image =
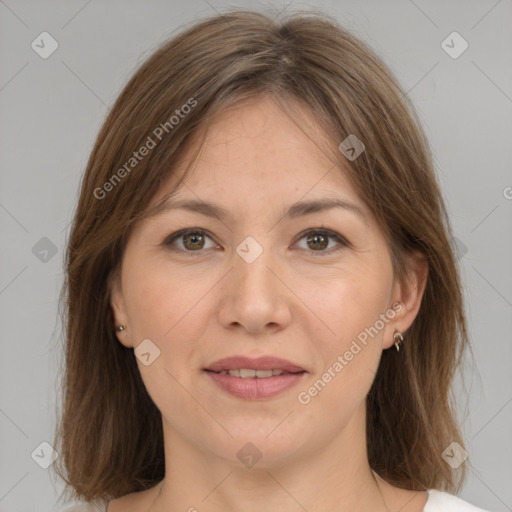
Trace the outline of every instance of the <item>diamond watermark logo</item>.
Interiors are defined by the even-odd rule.
[[[44,31],[37,36],[31,43],[31,48],[43,59],[47,59],[56,51],[58,47],[58,43],[48,32]]]
[[[458,238],[453,236],[452,243],[455,255],[457,261],[461,260],[468,252],[468,247]]]
[[[262,452],[251,442],[247,442],[237,453],[237,458],[248,468],[252,468],[262,457]]]
[[[41,468],[46,469],[56,460],[59,454],[47,441],[43,441],[35,448],[31,454],[32,459],[38,464]]]
[[[143,365],[147,366],[151,365],[160,355],[160,349],[149,339],[145,339],[136,347],[134,351],[136,356]]]
[[[236,251],[239,256],[243,258],[247,263],[251,263],[255,261],[263,252],[263,248],[252,236],[248,236],[237,246]]]
[[[443,451],[442,456],[443,458],[453,469],[457,469],[468,457],[468,453],[458,442],[453,442]]]
[[[365,151],[365,146],[361,140],[357,138],[357,136],[353,134],[349,134],[339,145],[338,148],[340,151],[348,160],[353,161]]]
[[[51,240],[46,237],[42,237],[32,248],[32,252],[42,263],[46,263],[52,259],[58,251],[57,247]]]
[[[468,42],[461,36],[462,35],[455,31],[451,33],[442,41],[441,46],[444,51],[453,59],[457,59],[466,51],[469,46]]]

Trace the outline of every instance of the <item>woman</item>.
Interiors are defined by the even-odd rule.
[[[462,488],[468,462],[450,394],[453,375],[468,344],[460,281],[450,242],[451,231],[426,139],[408,99],[386,67],[367,46],[323,14],[302,12],[280,23],[258,12],[237,10],[199,22],[159,48],[137,71],[118,98],[101,130],[86,169],[68,247],[65,282],[67,335],[63,412],[54,444],[61,455],[56,468],[72,497],[90,502],[68,510],[146,511],[307,510],[432,512],[481,510],[450,494]]]

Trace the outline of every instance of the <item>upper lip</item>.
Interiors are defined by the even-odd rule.
[[[291,373],[304,372],[305,370],[301,367],[285,359],[272,356],[263,356],[256,358],[254,358],[238,355],[220,359],[204,369],[207,370],[217,372],[224,370],[246,369],[263,370],[270,370],[277,369]]]

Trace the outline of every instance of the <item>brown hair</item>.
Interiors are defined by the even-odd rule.
[[[384,350],[375,380],[367,397],[367,445],[370,466],[382,477],[395,486],[416,491],[432,488],[457,492],[466,477],[466,464],[453,471],[441,454],[454,441],[464,446],[450,392],[452,380],[468,342],[460,280],[451,242],[451,227],[434,172],[430,148],[411,103],[388,68],[370,48],[327,15],[315,11],[297,12],[280,21],[264,13],[236,9],[198,22],[159,47],[140,67],[124,88],[102,126],[87,165],[67,248],[64,286],[66,338],[62,409],[54,444],[60,455],[53,468],[75,498],[90,500],[98,497],[115,498],[151,487],[165,477],[161,415],[145,389],[132,351],[117,341],[109,301],[109,282],[119,266],[132,225],[147,214],[146,208],[188,147],[199,150],[194,138],[214,115],[242,100],[267,94],[286,108],[290,115],[301,115],[291,104],[300,105],[322,126],[333,157],[347,167],[355,187],[371,209],[389,243],[395,274],[400,279],[407,277],[406,254],[419,250],[428,261],[428,277],[420,309],[399,352]],[[364,143],[366,150],[349,164],[336,146],[352,133]],[[136,160],[133,153],[146,144],[145,157]]]

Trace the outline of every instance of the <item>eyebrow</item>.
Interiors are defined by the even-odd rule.
[[[288,209],[281,213],[280,218],[285,217],[291,219],[336,208],[341,208],[351,212],[357,215],[365,222],[367,221],[366,216],[361,207],[353,203],[337,198],[323,198],[319,199],[293,203]],[[230,212],[224,208],[220,206],[207,201],[191,199],[185,199],[181,200],[168,200],[159,209],[158,214],[177,209],[182,209],[215,218],[221,221],[231,217]]]

